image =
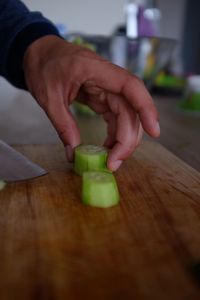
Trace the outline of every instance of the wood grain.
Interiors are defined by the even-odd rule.
[[[199,140],[200,124],[200,115],[193,115],[190,113],[184,113],[178,110],[177,105],[180,100],[179,98],[166,96],[161,96],[163,97],[155,98],[155,102],[160,114],[161,135],[158,141],[165,147],[194,168],[200,172],[200,144]]]
[[[121,196],[121,201],[119,206],[108,209],[99,209],[87,207],[81,204],[80,199],[81,179],[71,171],[71,166],[66,163],[62,145],[20,146],[16,148],[49,171],[49,175],[33,180],[9,185],[0,194],[0,299],[7,300],[18,299],[22,300],[43,299],[71,299],[125,299],[148,300],[154,299],[165,300],[183,300],[199,299],[200,295],[199,289],[190,272],[190,265],[200,260],[200,174],[177,158],[157,143],[144,142],[132,158],[127,161],[116,174]]]

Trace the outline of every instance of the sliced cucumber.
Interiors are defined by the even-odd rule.
[[[0,190],[1,190],[5,187],[6,183],[2,180],[0,180]]]
[[[95,172],[91,171],[89,172],[84,172],[82,180],[83,180],[82,189],[82,201],[84,204],[96,207],[105,208],[113,206],[119,203],[119,193],[117,185],[115,178],[112,173],[106,172],[99,172],[101,171]]]
[[[77,174],[82,176],[83,173],[87,171],[99,171],[97,170],[105,171],[103,170],[109,171],[106,166],[107,156],[107,152],[106,148],[100,146],[90,145],[79,145],[75,150],[75,154],[74,169]]]

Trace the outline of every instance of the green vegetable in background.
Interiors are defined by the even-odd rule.
[[[197,93],[193,93],[187,98],[189,99],[185,99],[179,103],[180,108],[186,111],[198,111],[199,113],[200,109],[200,94],[198,91]]]
[[[89,43],[86,41],[81,37],[76,37],[73,41],[73,43],[79,46],[82,46],[86,48],[91,50],[92,51],[96,52],[96,49],[94,45],[90,43]]]

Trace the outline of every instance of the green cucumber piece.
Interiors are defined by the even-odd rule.
[[[85,205],[89,205],[95,207],[103,208],[107,208],[118,204],[119,202],[119,193],[117,185],[115,178],[112,173],[107,172],[93,171],[89,171],[91,172],[86,172],[83,174],[82,181],[83,181],[82,188],[82,201]]]
[[[89,171],[97,171],[99,170],[104,171],[109,171],[107,168],[106,164],[107,158],[107,154],[108,152],[106,148],[100,146],[90,145],[81,145],[75,148],[75,154],[74,169],[77,174],[82,176],[84,172]]]
[[[1,190],[5,187],[6,183],[2,180],[0,180],[0,190]]]

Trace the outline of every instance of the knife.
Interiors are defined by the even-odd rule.
[[[34,178],[47,174],[47,171],[46,171],[39,166],[32,162],[27,158],[23,155],[15,150],[11,147],[1,140],[0,141],[0,180],[2,180],[6,182],[13,182],[25,180]]]

